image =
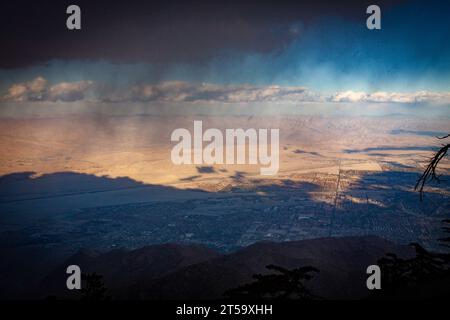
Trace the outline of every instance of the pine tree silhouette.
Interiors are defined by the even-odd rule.
[[[277,273],[265,275],[259,274],[252,275],[255,281],[227,291],[224,295],[233,299],[291,299],[310,300],[319,298],[311,293],[309,289],[306,287],[304,282],[314,278],[310,273],[319,272],[316,268],[308,266],[290,270],[274,265],[270,265],[265,268],[279,272]]]
[[[405,259],[400,258],[396,255],[391,253],[386,254],[383,258],[379,259],[378,264],[381,270],[382,284],[382,290],[377,290],[373,293],[372,298],[402,298],[406,294],[413,297],[419,294],[423,296],[430,297],[436,296],[441,297],[450,297],[450,253],[436,253],[428,251],[417,243],[410,244],[415,248],[416,254],[415,258]],[[444,247],[449,248],[450,237],[439,239]],[[444,220],[444,232],[450,233],[450,220]],[[424,293],[424,289],[429,291]]]

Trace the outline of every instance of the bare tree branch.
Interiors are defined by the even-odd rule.
[[[441,149],[437,151],[435,155],[431,158],[429,163],[427,167],[421,176],[418,180],[415,186],[414,190],[419,190],[420,194],[420,200],[423,201],[423,190],[427,182],[433,181],[440,181],[439,177],[436,173],[436,170],[439,163],[447,154],[450,147],[450,143],[446,145],[442,145]],[[450,134],[442,137],[436,137],[441,140],[450,137]]]
[[[443,140],[441,139],[445,139],[449,137],[450,137],[450,134],[447,135],[442,137],[435,137],[437,138]]]

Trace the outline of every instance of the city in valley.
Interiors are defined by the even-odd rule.
[[[365,117],[281,116],[274,117],[254,116],[243,117],[197,116],[205,128],[280,128],[280,167],[277,176],[261,176],[258,165],[176,165],[171,162],[170,153],[173,146],[169,136],[174,129],[192,126],[194,117],[137,116],[63,117],[43,117],[36,119],[1,119],[0,144],[2,151],[0,162],[0,237],[2,246],[15,254],[45,251],[60,257],[67,257],[82,247],[106,251],[116,248],[137,248],[152,244],[169,243],[202,244],[223,252],[230,252],[260,241],[288,241],[329,237],[375,235],[399,244],[419,243],[433,250],[441,250],[437,240],[441,235],[441,222],[450,209],[450,188],[444,177],[449,174],[450,162],[444,158],[438,169],[444,181],[427,185],[423,202],[413,187],[441,142],[435,138],[450,131],[447,120],[420,119],[404,116]]]

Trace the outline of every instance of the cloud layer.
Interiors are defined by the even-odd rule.
[[[391,103],[406,104],[429,103],[445,103],[450,102],[450,92],[441,93],[437,92],[422,91],[406,93],[398,92],[387,92],[381,91],[372,93],[349,91],[338,92],[331,95],[313,92],[302,86],[280,86],[276,85],[258,86],[248,84],[228,85],[220,85],[208,83],[192,83],[181,81],[167,81],[155,84],[142,84],[117,88],[87,80],[75,82],[62,82],[50,85],[47,80],[42,77],[38,77],[30,81],[13,84],[8,88],[7,92],[0,100],[5,101],[38,101],[67,102],[80,101],[88,99],[105,103],[148,102],[158,101],[163,102],[206,102],[229,103],[280,102],[291,102],[295,103],[310,102],[355,103]]]
[[[239,85],[219,85],[207,83],[195,84],[179,81],[168,81],[157,84],[145,84],[139,85],[120,91],[104,89],[99,97],[102,101],[113,102],[140,101],[138,102],[155,101],[188,102],[213,102],[236,103],[272,101],[312,101],[318,99],[304,87],[281,87],[276,85],[268,86],[257,86],[245,84]]]
[[[85,98],[88,91],[93,88],[93,81],[64,82],[58,83],[50,86],[47,81],[47,80],[42,77],[38,77],[28,82],[18,83],[10,86],[7,94],[3,96],[2,100],[11,101],[60,101],[69,102],[81,100]]]
[[[441,93],[425,91],[421,91],[409,93],[389,92],[377,92],[371,93],[348,91],[337,93],[330,98],[331,102],[357,102],[380,103],[399,103],[412,104],[417,103],[450,102],[450,92]]]

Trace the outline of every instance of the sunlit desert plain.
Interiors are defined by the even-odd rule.
[[[326,236],[376,235],[402,243],[416,241],[438,249],[435,239],[440,235],[440,221],[448,209],[448,184],[432,184],[426,188],[425,201],[421,202],[413,187],[440,142],[436,137],[449,131],[448,121],[436,119],[426,120],[403,116],[381,117],[332,117],[299,115],[269,117],[247,116],[207,116],[171,117],[142,115],[136,116],[63,117],[1,120],[0,200],[3,235],[10,241],[38,243],[70,252],[79,247],[96,247],[106,249],[117,246],[138,247],[146,244],[170,242],[195,242],[226,250],[248,245],[261,240],[285,241]],[[170,140],[171,132],[177,128],[192,128],[194,120],[202,120],[204,128],[280,128],[280,162],[278,174],[271,176],[262,176],[259,171],[260,165],[174,165],[169,156],[175,143]],[[448,175],[450,166],[447,159],[439,167],[439,174]],[[12,231],[18,238],[10,238]]]
[[[264,179],[300,179],[301,174],[318,173],[336,175],[342,170],[376,172],[407,169],[419,171],[426,165],[432,153],[441,143],[435,136],[444,135],[449,129],[448,120],[426,120],[403,117],[371,117],[337,118],[316,116],[238,117],[209,117],[201,116],[179,117],[149,116],[119,117],[75,117],[1,120],[1,145],[0,173],[4,175],[21,172],[34,172],[33,177],[58,172],[75,172],[115,178],[126,177],[147,184],[159,184],[181,188],[196,188],[208,190],[218,190],[226,185],[235,183],[236,174],[241,174],[242,180],[262,179],[259,173],[259,165],[215,165],[209,170],[203,170],[199,165],[173,165],[170,152],[176,143],[170,140],[171,132],[177,128],[192,130],[194,120],[203,120],[205,128],[218,128],[223,130],[227,128],[280,128],[280,168],[277,175]],[[440,164],[444,174],[448,168],[448,161]]]

